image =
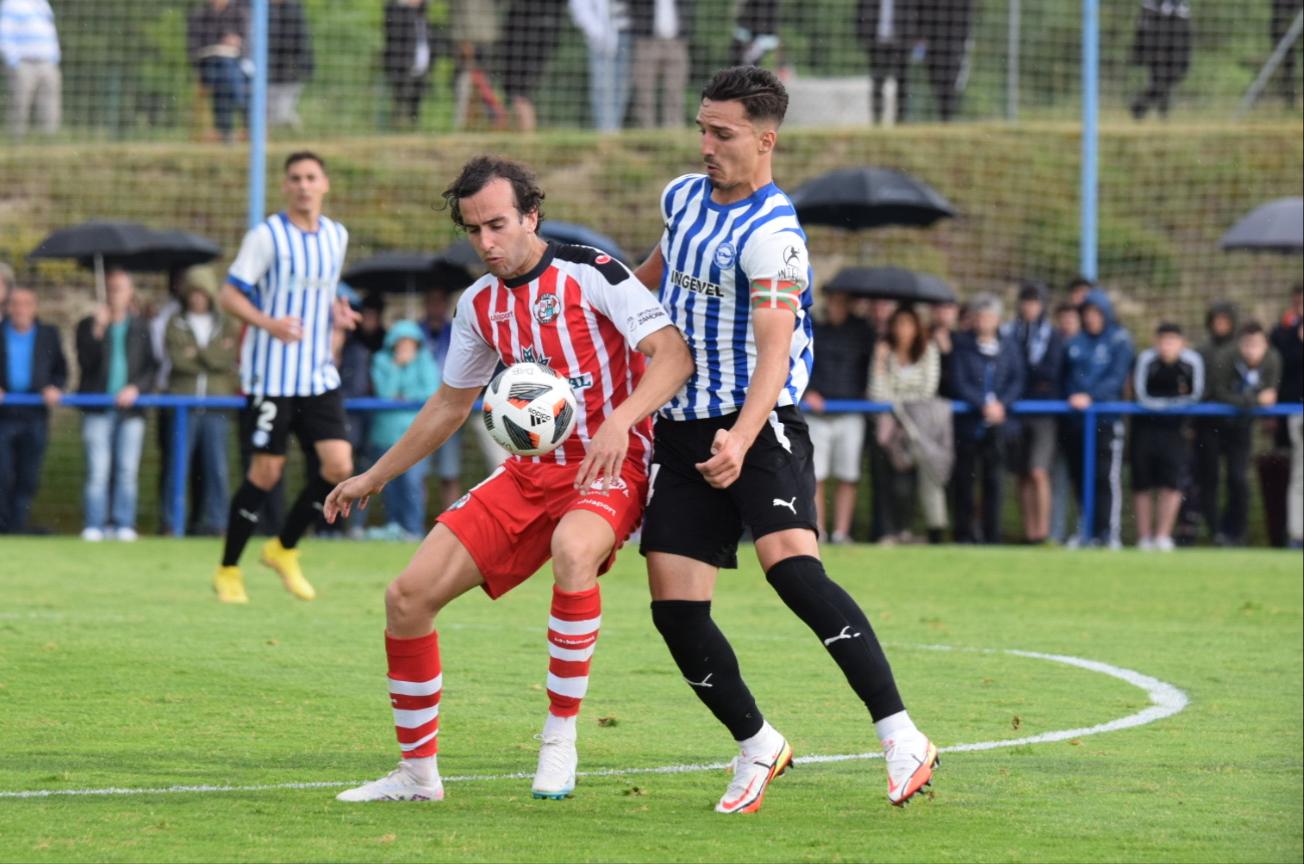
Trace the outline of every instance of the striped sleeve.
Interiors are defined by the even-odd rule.
[[[251,302],[258,303],[258,284],[272,267],[275,260],[275,250],[270,230],[264,222],[247,232],[241,245],[238,255],[228,271],[227,282],[242,292]]]

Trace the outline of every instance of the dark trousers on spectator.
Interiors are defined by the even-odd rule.
[[[40,472],[48,440],[48,420],[43,412],[10,411],[0,414],[0,533],[23,533],[27,528],[31,506],[39,485]]]
[[[1121,515],[1122,499],[1121,480],[1124,439],[1122,422],[1116,419],[1098,419],[1096,429],[1096,463],[1094,477],[1088,480],[1094,483],[1095,498],[1092,516],[1093,530],[1092,540],[1112,545],[1121,543]],[[1080,501],[1083,488],[1084,420],[1080,417],[1070,417],[1061,427],[1061,433],[1075,494]]]
[[[1203,425],[1197,438],[1197,465],[1203,518],[1210,533],[1217,539],[1235,543],[1244,543],[1248,517],[1249,485],[1249,465],[1252,442],[1252,425],[1237,422]],[[1227,504],[1225,509],[1220,506],[1221,478],[1224,462],[1226,466]]]
[[[211,95],[215,127],[222,136],[229,139],[233,132],[237,112],[243,113],[247,104],[248,81],[238,59],[211,56],[199,62],[199,73],[201,82]]]
[[[989,429],[978,439],[957,435],[954,472],[955,540],[961,543],[999,543],[1005,467],[1005,451],[1004,436],[1000,430]],[[975,531],[974,487],[977,482],[981,483],[981,514],[980,523]]]
[[[393,103],[391,119],[391,126],[415,125],[419,118],[420,106],[425,94],[429,79],[424,75],[419,77],[394,78],[390,83]]]

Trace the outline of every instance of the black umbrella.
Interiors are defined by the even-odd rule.
[[[954,303],[956,299],[954,292],[944,280],[932,274],[920,273],[896,267],[884,266],[880,267],[854,267],[841,270],[834,278],[823,285],[823,290],[830,293],[842,293],[858,297],[929,303]]]
[[[1225,250],[1271,251],[1297,254],[1304,250],[1304,197],[1287,197],[1268,202],[1256,208],[1240,220],[1221,237],[1220,247]]]
[[[119,267],[138,272],[168,271],[211,261],[220,254],[220,247],[208,239],[178,230],[156,230],[135,222],[108,220],[94,220],[54,231],[43,240],[29,257],[37,259],[71,258],[77,260],[81,265],[96,270],[96,295],[102,302],[104,291],[104,268]]]
[[[350,266],[342,276],[344,281],[356,288],[389,292],[415,292],[435,288],[451,291],[459,290],[469,285],[476,278],[469,269],[438,253],[387,251]]]
[[[821,175],[805,183],[792,194],[791,198],[801,221],[807,224],[819,224],[854,229],[896,225],[926,227],[943,218],[954,217],[956,212],[948,200],[926,183],[903,172],[893,169],[866,166],[840,169]]]

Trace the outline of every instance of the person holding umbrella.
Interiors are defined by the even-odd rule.
[[[146,424],[143,410],[134,407],[139,396],[152,390],[155,363],[147,323],[133,312],[134,287],[130,275],[123,269],[110,269],[105,278],[107,302],[77,324],[75,341],[80,372],[79,394],[107,394],[113,397],[112,408],[85,408],[82,433],[87,469],[84,491],[85,526],[81,538],[95,543],[108,538],[127,542],[136,541],[138,471]]]

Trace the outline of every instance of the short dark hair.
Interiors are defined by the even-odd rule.
[[[1177,323],[1165,321],[1160,323],[1156,328],[1155,333],[1156,336],[1171,335],[1180,336],[1184,335],[1182,329]]]
[[[283,166],[283,171],[288,172],[293,165],[299,162],[306,161],[312,161],[317,163],[323,174],[328,173],[325,161],[322,157],[313,151],[307,150],[302,150],[291,153],[285,160]]]
[[[523,216],[532,212],[537,213],[539,221],[543,220],[542,204],[546,196],[532,170],[523,163],[497,156],[478,156],[467,162],[456,179],[442,194],[453,221],[459,228],[466,229],[460,207],[460,201],[478,193],[493,179],[502,179],[508,181],[512,187],[517,211]]]
[[[735,66],[719,70],[702,91],[701,98],[713,101],[742,101],[747,120],[754,121],[764,119],[781,123],[785,117],[789,99],[785,86],[774,73],[756,66]]]
[[[1079,310],[1077,306],[1068,302],[1061,302],[1056,305],[1052,314],[1057,317],[1066,313],[1070,313],[1079,314]]]
[[[1242,324],[1237,332],[1237,339],[1255,335],[1266,335],[1266,331],[1262,324],[1256,320],[1249,320]]]
[[[1095,283],[1084,275],[1079,274],[1069,280],[1066,290],[1070,293],[1080,287],[1085,287],[1090,289],[1095,287]]]

